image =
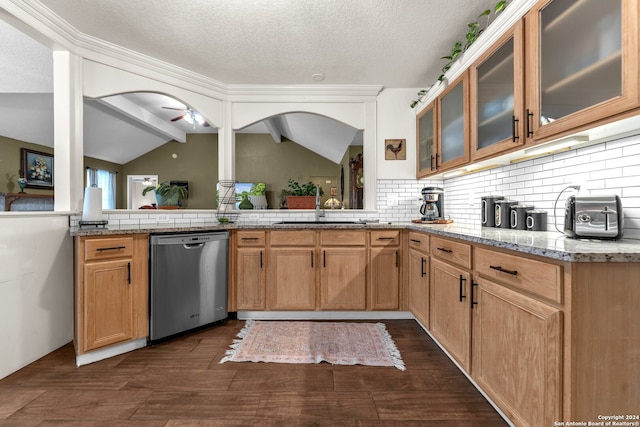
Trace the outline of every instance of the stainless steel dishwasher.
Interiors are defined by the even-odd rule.
[[[229,235],[227,231],[213,232],[154,235],[150,235],[150,341],[154,341],[228,318],[227,302],[228,284],[228,243]]]

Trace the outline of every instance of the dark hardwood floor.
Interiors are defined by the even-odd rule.
[[[0,381],[0,426],[149,426],[399,426],[436,426],[440,427],[501,426],[507,425],[489,404],[417,324],[411,320],[384,321],[400,351],[407,368],[404,372],[391,367],[339,366],[324,363],[313,365],[219,362],[244,322],[231,320],[224,324],[103,361],[77,368],[72,344],[67,345]]]

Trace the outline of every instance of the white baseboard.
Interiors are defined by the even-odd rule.
[[[256,320],[399,320],[414,319],[413,314],[407,311],[238,311],[237,316],[239,320],[247,320],[251,319]]]
[[[78,367],[95,362],[145,347],[147,344],[147,338],[139,338],[141,339],[134,340],[100,349],[91,352],[76,356],[76,364]]]

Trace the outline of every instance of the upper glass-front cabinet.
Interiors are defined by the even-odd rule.
[[[436,154],[435,133],[435,122],[436,118],[435,103],[433,103],[419,113],[417,120],[417,127],[416,131],[417,143],[417,177],[420,178],[435,172],[436,170],[435,158]]]
[[[523,25],[520,21],[513,29],[506,34],[470,68],[470,96],[471,156],[472,160],[478,159],[516,148],[525,143],[523,135],[523,68]]]
[[[464,164],[469,161],[469,155],[468,132],[469,128],[468,99],[468,71],[465,71],[460,78],[450,84],[437,99],[437,107],[438,117],[436,129],[437,140],[436,167],[439,172],[444,170]]]
[[[528,89],[526,136],[540,140],[566,130],[601,119],[637,106],[638,92],[638,0],[545,0],[539,2],[527,16],[527,26],[532,36],[527,40],[528,72]]]

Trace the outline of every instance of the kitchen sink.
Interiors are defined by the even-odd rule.
[[[324,221],[320,220],[318,221],[285,221],[275,222],[274,225],[288,225],[303,224],[301,225],[308,224],[355,224],[360,222],[352,221]]]

